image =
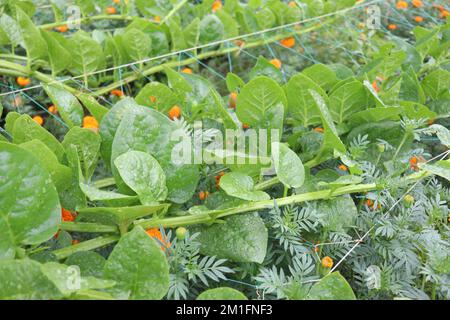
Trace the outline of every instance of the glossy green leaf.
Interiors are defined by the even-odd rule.
[[[28,151],[12,144],[0,142],[0,259],[14,258],[15,254],[15,248],[21,245],[32,245],[39,244],[53,237],[61,220],[61,209],[57,192],[49,174],[41,165],[37,157]]]
[[[83,192],[89,200],[94,201],[98,201],[108,206],[122,206],[131,205],[135,204],[139,202],[139,197],[131,195],[126,195],[111,191],[106,191],[102,190],[90,185],[80,182],[80,187]]]
[[[34,24],[28,15],[20,8],[16,7],[17,22],[19,23],[20,30],[27,54],[29,58],[34,60],[43,59],[47,57],[48,51],[47,45],[44,39],[43,39],[39,30]]]
[[[105,277],[112,280],[117,281],[116,288],[129,295],[129,298],[134,300],[149,299],[160,299],[165,296],[169,288],[169,267],[165,255],[158,244],[140,227],[135,227],[132,231],[123,236],[114,248],[105,265],[104,272]]]
[[[252,178],[240,172],[231,172],[226,174],[221,178],[220,182],[220,186],[228,195],[245,200],[252,201],[269,200],[270,196],[266,193],[258,190],[254,190],[254,183]]]
[[[313,285],[307,297],[307,300],[356,300],[355,294],[349,284],[342,275],[338,272],[334,272],[329,274],[323,278],[317,283]]]
[[[56,156],[42,141],[34,139],[20,144],[22,148],[29,151],[38,158],[40,163],[50,174],[52,180],[55,185],[56,189],[59,191],[63,190],[67,187],[66,183],[71,177],[72,172],[70,168],[66,166],[59,163]]]
[[[314,65],[303,70],[302,74],[308,77],[321,87],[324,91],[329,91],[338,81],[337,77],[333,70],[327,66],[323,64],[314,64]]]
[[[183,153],[178,160],[178,149],[183,149],[184,144],[180,140],[185,136],[183,132],[179,130],[176,124],[160,113],[154,110],[142,107],[138,107],[128,112],[121,122],[114,139],[112,150],[112,161],[114,161],[117,157],[130,150],[146,152],[155,158],[164,170],[166,177],[166,183],[168,190],[168,199],[177,203],[183,203],[187,201],[191,198],[195,191],[199,178],[198,165],[190,164],[192,160],[188,153],[187,160]],[[127,191],[128,188],[120,180],[117,170],[113,168],[113,172],[120,190]]]
[[[331,93],[329,100],[329,109],[334,121],[337,123],[341,123],[348,119],[350,116],[356,112],[361,111],[367,108],[368,99],[367,94],[363,85],[358,81],[353,81],[343,85],[339,87]]]
[[[251,79],[255,78],[259,76],[266,76],[274,80],[279,83],[282,83],[283,79],[283,76],[280,69],[276,68],[270,61],[265,58],[261,56],[259,56],[257,61],[253,68],[250,71],[249,75],[249,79]]]
[[[54,300],[62,298],[62,295],[55,285],[41,272],[41,264],[35,261],[27,259],[23,259],[21,260],[12,260],[0,261],[0,299],[5,300],[45,300],[54,299]]]
[[[303,164],[301,160],[296,153],[289,148],[286,144],[281,144],[277,142],[272,145],[273,152],[275,155],[278,151],[278,157],[275,156],[275,168],[277,176],[284,185],[291,188],[298,188],[302,186],[305,180],[305,170]]]
[[[69,43],[68,49],[72,54],[72,63],[71,68],[74,73],[79,74],[87,74],[95,71],[102,68],[105,64],[105,60],[102,47],[95,40],[91,38],[89,34],[85,32],[80,30],[72,37]]]
[[[224,26],[222,22],[216,15],[211,14],[203,17],[200,23],[200,29],[199,44],[206,44],[221,40],[222,40],[224,33]]]
[[[48,49],[48,54],[53,76],[58,74],[69,66],[71,62],[71,55],[69,51],[62,45],[59,39],[64,36],[57,33],[45,31],[41,31],[42,37],[46,42]]]
[[[103,118],[109,110],[109,109],[103,106],[93,97],[88,94],[82,93],[81,93],[77,96],[81,102],[84,106],[95,119],[100,123]]]
[[[147,106],[155,109],[165,114],[175,105],[180,105],[179,99],[171,89],[164,84],[154,81],[153,82],[146,84],[139,92],[135,99],[138,104],[143,106]]]
[[[450,161],[448,160],[442,160],[432,164],[422,164],[421,163],[420,168],[429,172],[435,175],[437,175],[447,180],[448,181],[450,181]]]
[[[313,98],[307,89],[311,89],[317,92],[328,102],[328,98],[324,90],[306,75],[300,73],[291,78],[285,87],[285,90],[288,103],[288,111],[292,116],[295,119],[302,125],[306,127],[312,125],[317,125],[321,122],[320,114],[314,106],[315,103]]]
[[[78,126],[82,126],[83,116],[83,109],[80,103],[76,97],[69,92],[64,89],[61,85],[57,84],[50,84],[48,85],[44,85],[44,88],[47,94],[50,98],[64,121],[69,127]]]
[[[130,188],[137,193],[142,204],[146,205],[165,200],[167,196],[166,178],[163,170],[156,159],[147,153],[139,151],[128,151],[115,159],[114,163],[121,177]]]
[[[202,292],[197,298],[196,300],[248,300],[246,296],[244,294],[237,290],[232,288],[226,287],[220,287],[218,288],[210,289]]]
[[[262,219],[255,213],[246,214],[231,216],[225,219],[223,223],[214,224],[208,227],[203,227],[200,229],[201,233],[199,237],[201,244],[201,252],[206,255],[215,256],[237,262],[248,262],[263,263],[266,254],[268,237],[268,232]]]
[[[240,121],[248,125],[252,128],[257,129],[261,128],[268,129],[277,129],[282,130],[285,109],[287,105],[286,97],[281,87],[273,80],[264,76],[260,76],[252,80],[243,87],[237,98],[237,102],[236,113]]]
[[[90,179],[94,172],[97,164],[100,152],[100,148],[101,140],[100,136],[96,133],[89,129],[82,128],[78,127],[73,127],[65,136],[62,144],[66,149],[70,146],[75,146],[77,150],[84,178]]]
[[[11,133],[13,137],[13,142],[17,144],[23,143],[29,141],[36,139],[42,141],[49,149],[53,151],[57,158],[60,163],[63,161],[65,152],[63,147],[57,139],[49,132],[41,126],[34,121],[30,116],[24,114],[17,118],[13,123],[13,127]]]
[[[130,57],[135,61],[141,61],[149,56],[151,48],[151,38],[141,30],[133,28],[126,31],[123,35],[123,44],[125,49]]]
[[[422,81],[422,86],[427,96],[434,100],[446,98],[448,99],[450,96],[449,90],[450,84],[450,72],[446,70],[442,69],[437,69],[426,76]]]
[[[106,264],[106,259],[101,255],[93,251],[80,251],[76,252],[67,258],[64,263],[69,266],[78,266],[80,270],[81,276],[85,277],[90,276],[99,278],[103,278],[103,271],[105,262]]]

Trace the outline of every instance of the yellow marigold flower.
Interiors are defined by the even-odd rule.
[[[276,67],[278,69],[280,69],[282,64],[280,60],[278,59],[273,59],[269,61],[271,62],[270,63]]]
[[[40,116],[36,115],[38,116],[34,116],[32,119],[37,123],[42,126],[44,122],[44,119]]]

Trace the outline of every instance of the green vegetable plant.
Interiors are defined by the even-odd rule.
[[[327,27],[339,26],[348,11],[366,9],[355,1],[224,1],[136,1],[101,2],[98,13],[93,1],[79,1],[81,29],[74,31],[64,16],[64,6],[51,0],[52,22],[27,0],[0,3],[0,83],[2,87],[0,146],[0,299],[175,299],[222,300],[272,299],[307,300],[402,299],[450,299],[449,185],[450,175],[450,121],[449,22],[437,16],[429,25],[415,27],[411,33],[394,36],[381,30],[362,42],[344,39],[342,56],[332,60],[319,43],[317,53],[293,48],[305,35],[317,39],[336,39]],[[274,46],[292,50],[275,56]],[[256,54],[251,64],[241,56]],[[224,63],[231,67],[217,79]],[[347,48],[360,54],[356,62]],[[347,27],[351,39],[356,29]],[[413,10],[429,10],[415,5]],[[396,7],[395,0],[385,6]]]

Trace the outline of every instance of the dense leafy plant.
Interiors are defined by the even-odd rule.
[[[35,25],[32,20],[35,9],[31,0],[1,2],[0,43],[13,51],[0,55],[1,84],[10,90],[2,101],[6,110],[0,143],[0,299],[378,299],[391,298],[450,299],[449,159],[449,24],[444,21],[413,29],[414,40],[409,33],[394,37],[382,32],[363,42],[353,41],[351,28],[342,58],[296,67],[300,60],[290,61],[291,50],[276,59],[266,59],[261,48],[276,44],[292,50],[299,35],[315,32],[318,39],[331,39],[335,34],[318,33],[323,25],[340,22],[338,13],[351,10],[356,1],[247,1],[204,2],[170,1],[120,1],[113,6],[105,1],[76,1],[82,12],[81,22],[93,24],[65,37],[64,5],[51,0],[55,22]],[[259,141],[271,140],[265,155],[258,152],[240,153],[215,139],[233,129],[249,141],[263,129],[271,133]],[[205,74],[227,60],[236,67],[219,82]],[[186,139],[192,153],[188,162],[174,162],[174,152],[183,153]],[[251,68],[240,55],[253,47],[258,55]],[[53,104],[40,113],[32,108],[21,110],[24,98],[38,106]],[[363,60],[348,65],[348,49],[363,53]],[[310,24],[295,28],[300,19],[311,19]],[[423,4],[414,0],[413,10],[423,10]],[[106,22],[114,31],[98,31]],[[393,3],[392,9],[401,10],[404,4]],[[24,88],[16,92],[11,79]],[[322,15],[328,20],[313,20]],[[328,54],[318,51],[316,57]]]

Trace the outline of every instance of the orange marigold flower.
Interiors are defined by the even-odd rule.
[[[212,8],[212,12],[214,13],[222,8],[222,4],[221,0],[215,0],[213,3]]]
[[[106,8],[106,13],[111,15],[116,13],[117,11],[115,7],[110,6]]]
[[[32,118],[32,119],[41,126],[44,124],[44,120],[41,116],[37,115]]]
[[[341,165],[340,164],[338,168],[343,171],[348,171],[348,167],[342,164]]]
[[[180,71],[183,73],[187,74],[191,74],[193,73],[192,69],[191,69],[187,67],[185,68],[184,68]]]
[[[57,26],[56,30],[61,33],[63,33],[67,32],[69,28],[68,27],[67,25],[63,25],[58,27]]]
[[[245,130],[250,128],[250,126],[248,124],[244,123],[243,125],[242,123],[242,128]]]
[[[158,23],[161,22],[161,17],[159,16],[155,16],[153,20]]]
[[[145,231],[151,237],[155,239],[161,246],[161,250],[165,251],[167,249],[165,248],[170,248],[171,244],[166,237],[166,239],[163,239],[162,235],[159,229],[157,228],[152,228]]]
[[[398,28],[396,24],[389,24],[388,27],[388,29],[392,31],[397,30],[397,28]]]
[[[179,106],[175,105],[169,111],[169,117],[172,121],[173,120],[176,118],[180,118],[181,114],[181,108]]]
[[[417,8],[419,8],[423,6],[423,2],[420,0],[412,0],[412,5]]]
[[[398,1],[396,5],[396,8],[399,9],[407,9],[408,7],[408,3],[405,1]]]
[[[111,95],[118,97],[123,97],[124,95],[123,91],[118,89],[115,89],[111,91]]]
[[[92,116],[85,116],[83,119],[83,128],[85,128],[98,129],[99,125],[97,120]]]
[[[69,211],[63,208],[62,209],[61,213],[62,217],[62,220],[66,222],[70,222],[75,220],[75,218],[73,214]]]
[[[296,42],[295,38],[293,37],[287,37],[289,38],[282,39],[280,42],[280,44],[288,48],[290,48],[294,47],[294,46]]]
[[[280,69],[282,65],[281,61],[278,59],[272,59],[271,61],[270,59],[270,63],[276,67],[278,69]]]
[[[410,168],[413,170],[418,170],[418,162],[419,162],[417,157],[415,156],[414,156],[409,159]]]
[[[48,111],[53,114],[56,114],[57,113],[57,109],[56,106],[52,105],[48,108]]]
[[[375,79],[372,83],[372,86],[373,88],[377,93],[381,91],[380,90],[379,88],[376,80]]]
[[[231,108],[235,109],[236,107],[237,93],[235,92],[231,92],[229,99],[229,104],[230,108]]]
[[[290,1],[288,4],[289,7],[293,8],[297,6],[297,5],[295,1]]]
[[[446,10],[442,10],[439,16],[439,17],[445,19],[450,15],[450,12]]]
[[[199,198],[202,202],[203,201],[209,196],[209,192],[208,191],[204,192],[206,191],[201,191],[199,194]]]
[[[417,16],[414,18],[415,22],[420,23],[424,21],[424,18],[420,16]]]
[[[324,129],[320,127],[317,127],[312,130],[319,133],[323,133],[324,131]]]
[[[328,256],[327,256],[323,258],[322,258],[321,262],[323,267],[328,268],[328,269],[332,267],[334,262],[332,258]]]
[[[23,77],[19,76],[20,77],[17,77],[16,81],[18,85],[22,87],[27,86],[31,82],[30,78]]]

